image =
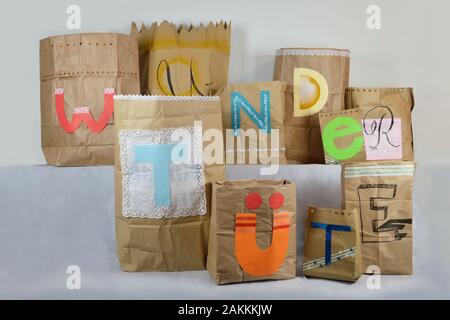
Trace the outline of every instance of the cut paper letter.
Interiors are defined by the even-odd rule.
[[[271,131],[270,110],[270,91],[260,91],[260,112],[257,112],[253,106],[249,102],[241,93],[237,92],[232,92],[230,99],[231,107],[231,117],[232,127],[235,135],[239,135],[241,127],[241,108],[249,118],[254,122],[257,127],[269,135]]]
[[[236,215],[235,244],[235,252],[237,260],[244,271],[253,276],[265,276],[275,274],[285,260],[288,248],[290,228],[290,217],[288,213],[274,213],[273,222],[272,241],[270,247],[263,249],[259,248],[256,241],[256,214],[250,213],[240,213]]]
[[[300,117],[309,116],[318,113],[325,105],[328,99],[328,85],[324,76],[315,70],[303,68],[294,68],[294,117]]]
[[[75,107],[72,119],[72,121],[69,121],[66,116],[64,99],[64,88],[55,88],[55,104],[57,117],[61,127],[68,133],[75,133],[83,121],[92,133],[101,133],[112,117],[114,108],[114,88],[108,88],[104,90],[104,109],[98,120],[96,121],[90,111],[89,107]]]

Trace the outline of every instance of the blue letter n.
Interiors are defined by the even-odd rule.
[[[231,115],[232,127],[235,135],[239,135],[239,131],[241,127],[241,119],[240,110],[242,109],[257,127],[265,132],[265,133],[270,134],[271,130],[270,119],[270,91],[260,91],[260,112],[258,113],[252,105],[243,97],[241,93],[237,92],[232,92],[230,99],[231,105]]]

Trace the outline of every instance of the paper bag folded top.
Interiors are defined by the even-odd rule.
[[[142,25],[140,31],[133,22],[131,34],[139,39],[140,70],[142,75],[141,88],[141,94],[181,96],[199,95],[203,96],[215,94],[218,90],[227,84],[230,49],[231,24],[222,21],[218,23],[209,22],[207,26],[201,25],[195,27],[178,25],[164,21],[160,23],[153,23],[149,28]]]

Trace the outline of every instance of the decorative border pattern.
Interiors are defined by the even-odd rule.
[[[202,102],[219,101],[219,96],[175,96],[153,95],[115,95],[113,100],[121,100],[144,101],[198,101]]]
[[[415,166],[413,165],[386,165],[382,166],[360,166],[344,167],[344,178],[353,178],[375,176],[375,177],[392,176],[414,176]]]
[[[104,76],[127,77],[134,79],[138,79],[138,73],[132,72],[120,71],[98,70],[80,70],[76,71],[72,71],[58,72],[59,73],[41,75],[41,81],[52,80],[56,78],[62,78],[82,76],[97,76],[95,77]]]
[[[296,55],[303,56],[333,56],[350,57],[350,51],[346,49],[313,49],[293,48],[284,48],[276,50],[276,56]]]
[[[331,255],[331,263],[333,263],[341,260],[346,258],[356,256],[357,251],[356,247],[352,247],[352,248],[337,252]],[[325,263],[325,257],[324,257],[314,260],[313,260],[303,263],[303,271],[307,271],[308,270],[326,266]]]
[[[184,217],[201,215],[205,215],[207,211],[204,169],[202,154],[203,149],[201,136],[202,136],[201,130],[196,130],[192,127],[188,128],[167,128],[156,130],[143,130],[139,129],[133,130],[121,130],[119,133],[119,138],[120,154],[122,170],[122,213],[124,217],[143,218],[153,218],[157,219],[166,218]],[[137,140],[141,143],[162,144],[169,141],[174,131],[181,129],[189,131],[192,140],[193,149],[192,158],[199,161],[199,163],[192,162],[195,169],[197,178],[196,194],[197,198],[194,208],[180,208],[172,206],[168,207],[153,207],[142,210],[130,209],[130,175],[136,172],[136,166],[129,157],[130,149],[136,144],[132,143]]]

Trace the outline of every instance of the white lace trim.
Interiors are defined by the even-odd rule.
[[[276,56],[296,55],[303,56],[333,56],[350,57],[350,51],[346,49],[336,50],[338,49],[312,49],[294,48],[288,49],[290,48],[284,48],[276,50]]]
[[[119,135],[119,141],[122,170],[122,213],[124,217],[143,218],[152,218],[156,219],[205,215],[207,211],[204,170],[202,155],[202,131],[191,128],[168,128],[156,130],[120,130]],[[191,151],[192,165],[180,164],[171,164],[169,169],[171,176],[171,207],[156,207],[153,200],[154,196],[153,170],[151,164],[136,164],[134,160],[133,146],[147,144],[163,144],[171,142],[172,133],[178,129],[188,130],[192,138]],[[199,160],[197,164],[194,160]]]
[[[153,95],[115,95],[113,100],[136,101],[197,101],[204,102],[219,101],[219,96],[175,96]]]
[[[384,88],[378,87],[380,88],[372,87],[351,87],[346,90],[349,92],[396,92],[411,91],[412,89],[411,87],[407,87],[401,88],[400,87],[396,88]]]

